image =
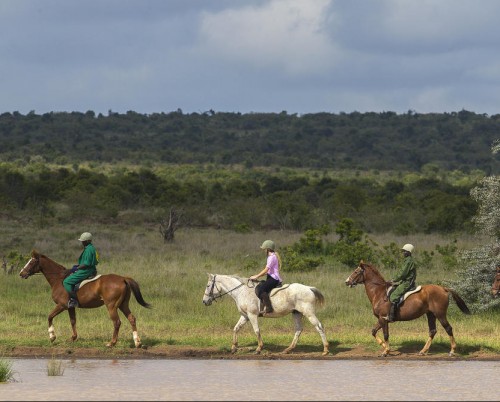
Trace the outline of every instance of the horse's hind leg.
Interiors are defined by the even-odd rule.
[[[136,348],[140,348],[142,344],[140,338],[138,334],[136,323],[136,319],[134,315],[132,314],[128,305],[127,303],[127,305],[123,305],[119,307],[119,308],[127,318],[129,321],[131,325],[133,333],[133,337],[134,343]]]
[[[446,317],[447,316],[443,316],[438,318],[441,324],[450,338],[450,344],[451,348],[449,354],[449,356],[454,356],[456,347],[456,342],[453,333],[453,329],[451,325],[449,323]]]
[[[428,354],[427,353],[432,343],[434,337],[437,332],[436,325],[436,316],[431,312],[427,312],[426,314],[427,316],[429,332],[429,337],[427,341],[422,350],[417,354],[422,355]]]
[[[318,319],[315,314],[309,314],[311,315],[307,315],[307,318],[316,329],[320,335],[322,342],[323,346],[323,350],[322,354],[323,356],[329,354],[329,343],[328,343],[324,329],[321,323]]]
[[[294,322],[295,330],[294,338],[293,338],[292,342],[289,347],[288,347],[283,351],[284,355],[288,353],[296,347],[299,338],[303,329],[302,320],[303,314],[297,311],[293,311],[292,314]]]
[[[105,346],[109,347],[112,347],[116,345],[118,337],[119,330],[121,325],[121,322],[118,313],[117,308],[115,304],[109,304],[111,305],[107,305],[108,311],[109,316],[112,321],[114,326],[114,330],[112,340]]]

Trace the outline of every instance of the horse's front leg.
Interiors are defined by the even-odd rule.
[[[58,304],[51,312],[48,317],[48,328],[49,338],[51,342],[54,342],[56,339],[55,329],[53,323],[53,319],[59,314],[66,309],[65,308],[65,307]],[[70,315],[70,320],[72,327],[74,336],[72,340],[74,340],[77,338],[76,333],[76,318],[74,318],[75,323],[71,321],[71,317]]]
[[[260,354],[260,353],[263,348],[263,343],[258,323],[258,316],[254,314],[249,314],[248,317],[249,320],[257,337],[257,339],[258,345],[256,350],[255,351],[256,354]]]
[[[388,352],[389,354],[390,349],[388,341],[389,336],[388,329],[388,325],[385,319],[383,318],[379,318],[379,320],[373,328],[372,331],[372,336],[374,337],[378,344],[382,346],[384,350],[383,351],[382,356],[387,356]],[[383,328],[384,340],[381,339],[377,334],[378,332],[381,328]]]
[[[240,318],[235,326],[233,330],[233,340],[231,348],[231,353],[236,353],[238,345],[238,338],[237,334],[239,331],[244,325],[248,320],[247,316],[241,315]]]

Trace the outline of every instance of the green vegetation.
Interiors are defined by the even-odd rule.
[[[4,358],[0,358],[0,383],[5,382],[11,381],[13,379],[14,373],[12,370],[12,363],[11,361]]]
[[[469,175],[448,175],[442,178],[434,172],[377,175],[366,171],[362,178],[334,171],[318,171],[278,168],[267,170],[255,168],[241,170],[209,166],[177,166],[159,165],[155,168],[135,167],[111,168],[105,165],[73,168],[32,163],[21,166],[5,163],[0,165],[0,199],[3,215],[30,220],[37,228],[48,227],[55,224],[89,220],[121,224],[157,223],[168,215],[170,208],[183,210],[181,225],[195,227],[217,227],[241,232],[270,229],[306,231],[327,224],[332,227],[345,218],[350,219],[362,230],[369,233],[386,232],[405,234],[418,232],[431,233],[451,233],[471,230],[471,219],[478,205],[470,197],[470,191],[483,176],[476,172]]]

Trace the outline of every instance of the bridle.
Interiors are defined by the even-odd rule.
[[[364,275],[365,269],[363,266],[359,265],[355,271],[348,277],[349,285],[350,287],[354,287],[358,284],[360,284],[364,282]],[[362,281],[357,281],[359,280],[355,279],[361,276],[363,278]],[[352,278],[354,274],[356,274],[354,278]]]
[[[356,269],[348,278],[346,282],[348,281],[352,282],[348,285],[351,287],[355,287],[358,284],[364,283],[365,281],[365,273],[366,267],[362,264],[360,264]],[[376,281],[372,281],[370,282],[376,285],[383,285],[387,288],[387,282],[383,281],[380,282]],[[359,281],[355,278],[359,278],[360,276],[363,280]],[[355,274],[356,274],[354,278],[350,278]]]
[[[212,281],[208,295],[209,298],[208,301],[210,303],[214,301],[217,301],[217,299],[221,298],[225,295],[228,294],[244,285],[244,283],[241,283],[237,286],[223,293],[221,291],[217,285],[216,278],[217,275],[214,275]],[[214,295],[214,289],[218,290],[217,291],[217,295]]]
[[[33,269],[40,264],[39,258],[31,257],[27,264],[25,265],[21,271],[21,272],[25,271],[26,268],[28,268],[26,271],[26,275],[22,277],[24,278],[27,278],[38,273],[42,274],[40,273],[42,272],[33,272]],[[34,263],[32,262],[35,261]]]

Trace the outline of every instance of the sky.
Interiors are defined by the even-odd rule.
[[[0,0],[0,113],[96,112],[104,114],[132,111],[143,114],[178,111],[185,113],[225,112],[306,114],[311,113],[391,112],[441,113],[465,110],[494,116],[500,112],[500,1],[494,0]]]

